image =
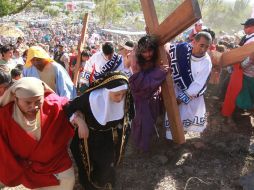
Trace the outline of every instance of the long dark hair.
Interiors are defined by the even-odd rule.
[[[136,50],[136,54],[137,62],[141,67],[146,63],[146,61],[141,54],[144,51],[148,49],[150,49],[154,51],[154,53],[151,62],[155,63],[158,57],[158,51],[157,53],[158,47],[158,42],[156,37],[155,36],[147,35],[145,36],[144,36],[138,41],[138,45]]]

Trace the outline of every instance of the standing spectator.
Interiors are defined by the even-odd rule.
[[[2,59],[0,60],[0,64],[4,64],[8,66],[10,69],[10,70],[14,68],[15,68],[16,65],[15,64],[12,60],[13,54],[13,46],[9,45],[4,45],[4,47],[3,45],[1,49]]]
[[[58,46],[58,50],[56,51],[54,56],[54,60],[61,65],[67,70],[68,73],[69,71],[69,59],[70,59],[68,54],[69,53],[65,52],[65,45],[62,43],[61,42]]]
[[[16,49],[18,48],[14,48],[13,55],[13,61],[15,64],[16,65],[20,64],[23,65],[24,65],[24,61],[22,57],[23,53],[24,50],[20,48]]]
[[[132,60],[131,54],[134,49],[134,43],[131,41],[126,41],[125,43],[120,45],[118,50],[120,55],[124,56],[123,57],[124,65],[124,71],[123,71],[129,78],[132,75],[131,68],[130,69],[131,65],[131,58]]]
[[[81,59],[79,73],[78,83],[79,87],[83,86],[85,83],[85,74],[84,70],[85,66],[90,58],[91,57],[91,53],[89,51],[83,50],[85,51],[82,51],[81,55]]]
[[[13,69],[11,71],[11,75],[12,79],[14,82],[22,78],[22,73],[23,69],[22,69],[23,65],[21,65],[22,67],[18,66],[17,68],[17,66]]]
[[[195,23],[194,27],[191,32],[188,38],[189,41],[193,41],[196,34],[202,31],[203,22],[201,19]]]
[[[12,81],[10,73],[10,69],[5,65],[0,65],[0,97],[4,96],[3,95],[10,86],[11,86],[12,82]],[[0,101],[0,106],[2,105],[1,102],[1,98]]]
[[[120,54],[115,53],[113,44],[110,42],[105,42],[102,47],[102,51],[100,51],[92,55],[92,56],[89,60],[85,66],[84,70],[85,74],[85,85],[88,86],[93,81],[100,78],[101,77],[105,74],[109,72],[116,71],[123,71],[124,69],[123,58]]]
[[[227,117],[228,117],[229,122],[231,119],[231,115],[233,114],[235,107],[236,106],[242,109],[247,109],[252,111],[253,113],[254,105],[254,69],[254,54],[252,54],[244,60],[241,64],[237,64],[233,66],[233,71],[231,75],[224,102],[222,110],[222,114]],[[244,31],[246,35],[241,39],[240,46],[244,46],[244,45],[249,43],[254,42],[254,18],[249,18],[243,23],[242,24],[244,27]]]
[[[71,78],[72,79],[73,79],[73,75],[74,67],[73,67],[75,60],[76,62],[77,56],[77,48],[74,46],[72,46],[69,54],[70,61],[69,62],[69,75]]]

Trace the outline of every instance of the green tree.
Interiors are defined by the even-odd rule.
[[[43,10],[47,7],[46,6],[50,4],[50,0],[0,0],[0,17],[6,16],[7,15],[16,14],[24,10],[25,9],[27,9],[35,7],[41,9],[39,10]]]
[[[0,3],[0,17],[3,17],[4,16],[18,13],[25,9],[28,5],[34,1],[35,0],[1,0]]]
[[[206,25],[217,32],[222,30],[225,31],[229,32],[238,31],[242,29],[240,23],[246,20],[246,18],[250,17],[251,11],[250,1],[248,0],[237,0],[233,3],[225,3],[224,1],[220,0],[199,0],[202,1],[206,1],[204,6],[202,8],[202,16],[204,21]]]
[[[29,6],[29,8],[38,8],[40,10],[44,10],[49,4],[50,6],[50,0],[34,0],[33,3],[32,2]]]
[[[43,10],[46,12],[50,15],[50,16],[55,17],[59,15],[59,11],[56,9],[49,7],[47,7]]]
[[[97,4],[101,2],[103,0],[94,0],[94,3]]]
[[[117,23],[123,15],[124,11],[122,7],[118,4],[118,0],[103,0],[96,4],[96,7],[94,12],[97,14],[100,20],[100,25],[101,23],[104,28],[106,24],[107,23]]]
[[[134,13],[141,12],[141,8],[140,1],[138,0],[139,1],[135,0],[119,0],[120,7],[121,6],[122,6],[126,14],[129,13],[133,16],[134,16]]]
[[[251,14],[251,9],[250,0],[235,0],[230,2],[223,0],[198,0],[201,11],[202,17],[203,22],[204,20],[204,25],[210,28],[216,32],[223,30],[227,32],[231,32],[233,30],[238,31],[242,29],[241,23],[245,21]],[[104,26],[109,23],[115,24],[119,25],[120,24],[125,27],[129,27],[138,29],[142,29],[146,26],[143,19],[143,15],[140,3],[140,0],[93,0],[96,4],[96,8],[93,13],[99,18],[101,24]],[[173,12],[184,0],[154,0],[157,15],[160,22]]]

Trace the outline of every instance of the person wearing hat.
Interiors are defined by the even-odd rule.
[[[231,116],[235,110],[235,106],[239,107],[238,108],[250,110],[251,110],[252,113],[254,109],[254,53],[253,53],[243,61],[241,63],[233,65],[233,71],[231,75],[224,102],[222,110],[222,115],[226,116],[229,119],[227,120],[232,122]],[[244,31],[246,35],[242,38],[239,44],[241,46],[243,46],[250,43],[254,43],[254,18],[250,18],[245,21],[245,22],[240,25],[244,25]]]
[[[63,96],[72,99],[76,97],[76,89],[67,72],[64,68],[53,60],[52,60],[48,54],[42,47],[37,46],[33,46],[28,49],[26,61],[24,70],[23,71],[23,76],[26,77],[35,77],[40,79],[43,81],[60,96]]]
[[[6,186],[11,187],[17,186],[21,184],[30,189],[72,190],[75,182],[74,172],[71,159],[68,153],[68,144],[74,134],[74,130],[68,120],[62,107],[68,102],[67,98],[57,96],[44,82],[36,78],[30,77],[26,77],[20,79],[11,86],[8,94],[4,94],[5,98],[2,102],[3,106],[0,109],[0,135],[0,182]],[[75,122],[79,128],[79,132],[80,138],[86,138],[85,127],[81,120],[76,119]]]
[[[101,189],[112,189],[115,181],[115,166],[119,164],[123,155],[126,144],[126,140],[128,136],[130,118],[131,119],[134,112],[133,107],[130,101],[130,95],[127,75],[119,72],[108,72],[101,78],[91,83],[90,87],[80,96],[69,102],[64,108],[69,118],[75,118],[77,112],[82,113],[88,128],[89,134],[88,138],[83,140],[79,138],[76,132],[71,144],[71,151],[78,167],[79,178],[79,182],[83,185],[84,189],[90,190]]]
[[[244,26],[244,31],[246,35],[242,38],[239,44],[240,46],[244,46],[243,45],[251,42],[254,41],[254,18],[250,18],[248,19],[243,23],[240,24]]]
[[[123,44],[120,44],[119,48],[118,49],[119,54],[123,56],[124,66],[125,67],[123,71],[129,78],[132,74],[131,67],[131,57],[133,56],[131,56],[134,49],[134,43],[131,41],[127,41]]]

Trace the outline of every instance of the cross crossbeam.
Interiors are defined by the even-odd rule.
[[[224,67],[235,64],[240,63],[247,57],[252,53],[254,53],[254,42],[252,42],[245,45],[235,49],[229,51],[222,54],[220,58],[220,65]]]

